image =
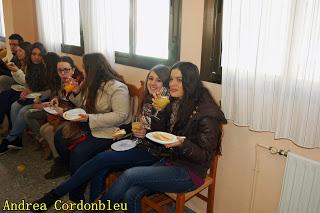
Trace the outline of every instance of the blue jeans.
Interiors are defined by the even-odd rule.
[[[11,110],[10,114],[12,124],[12,128],[10,132],[6,138],[9,141],[13,141],[19,137],[21,137],[25,128],[27,127],[27,125],[24,119],[24,115],[26,111],[30,109],[32,105],[28,105],[24,106],[20,104],[16,101],[11,106]]]
[[[193,190],[197,187],[193,182],[186,169],[182,167],[172,166],[166,166],[161,162],[154,165],[145,167],[136,167],[126,170],[118,179],[108,191],[107,193],[102,196],[101,200],[105,203],[108,199],[113,203],[121,200],[128,204],[128,212],[141,212],[141,200],[144,195],[155,192],[169,192],[173,193],[186,192]]]
[[[146,166],[151,165],[158,160],[148,152],[144,150],[138,148],[134,148],[129,150],[120,152],[112,151],[101,152],[81,166],[72,176],[71,178],[56,188],[56,192],[60,197],[73,190],[91,179],[90,203],[93,201],[101,194],[105,187],[105,178],[107,174],[112,170],[122,170],[136,166]]]
[[[70,172],[72,176],[85,162],[86,162],[92,158],[97,154],[104,151],[109,148],[113,141],[112,139],[97,138],[93,137],[90,131],[89,127],[87,123],[79,123],[79,124],[83,130],[88,132],[88,138],[84,141],[75,147],[74,151],[70,151],[67,146],[67,142],[63,139],[62,132],[62,128],[57,131],[54,138],[55,144],[57,151],[61,157],[66,163],[69,167]],[[77,202],[84,199],[84,193],[86,185],[84,181],[82,186],[80,185],[72,191],[69,192],[69,197],[72,201]]]

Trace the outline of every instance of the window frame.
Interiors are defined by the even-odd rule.
[[[60,2],[61,8],[60,6],[61,14],[61,25],[62,39],[61,48],[61,52],[69,54],[77,55],[78,56],[82,56],[84,53],[84,47],[83,32],[81,20],[81,14],[80,1],[78,1],[79,5],[79,10],[80,28],[80,46],[65,44],[64,41],[63,21],[63,6],[62,1],[64,0],[60,0]]]
[[[176,62],[180,60],[180,51],[181,29],[181,16],[182,0],[170,0],[170,7],[169,30],[169,40],[168,44],[169,50],[168,55],[168,59],[162,59],[153,57],[145,56],[138,55],[134,53],[135,45],[135,34],[136,36],[135,30],[136,4],[136,0],[130,0],[129,30],[129,53],[125,53],[117,51],[115,51],[115,63],[146,69],[149,69],[158,64],[164,64],[170,66]]]
[[[221,84],[222,74],[221,60],[222,48],[222,29],[223,7],[223,0],[205,0],[203,24],[202,51],[201,64],[200,79],[206,81]]]

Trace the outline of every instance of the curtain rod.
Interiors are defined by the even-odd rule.
[[[268,149],[270,153],[271,154],[275,155],[276,154],[281,155],[285,157],[287,157],[288,153],[291,150],[286,150],[275,148],[277,147],[271,146],[269,147],[261,144],[257,144],[257,146],[259,146],[263,148]]]

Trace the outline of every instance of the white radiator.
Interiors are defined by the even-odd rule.
[[[282,187],[279,209],[278,213],[320,213],[320,162],[308,159],[289,152],[288,155]]]

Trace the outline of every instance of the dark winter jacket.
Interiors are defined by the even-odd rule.
[[[182,166],[190,170],[202,178],[205,178],[208,169],[209,169],[212,157],[216,154],[220,153],[220,148],[222,132],[222,124],[228,123],[223,113],[213,99],[207,89],[203,88],[201,94],[202,94],[197,105],[195,107],[185,125],[181,128],[173,128],[172,134],[186,137],[182,145],[173,148],[173,152],[171,157],[173,165]],[[158,121],[155,119],[152,120],[152,125],[157,125],[156,129],[161,129],[168,132],[169,128],[170,104],[163,113],[168,115],[164,122]],[[162,128],[159,127],[161,124]]]

